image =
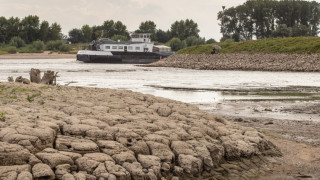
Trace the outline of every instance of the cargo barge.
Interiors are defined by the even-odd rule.
[[[131,40],[126,42],[116,41],[107,38],[101,39],[89,45],[89,50],[82,50],[77,53],[77,60],[90,63],[119,63],[142,64],[146,64],[150,63],[155,62],[163,58],[165,58],[173,54],[170,47],[161,45],[160,46],[156,46],[151,42],[150,37],[151,34],[147,33],[131,33]]]

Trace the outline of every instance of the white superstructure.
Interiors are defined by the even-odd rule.
[[[152,43],[150,38],[151,34],[149,33],[132,33],[131,36],[131,41],[125,42],[115,41],[108,39],[103,39],[99,40],[97,47],[97,50],[103,51],[116,52],[152,52],[154,44]]]

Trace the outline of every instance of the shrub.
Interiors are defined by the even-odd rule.
[[[32,48],[38,51],[42,51],[44,49],[44,45],[43,41],[37,40],[38,41],[34,41],[32,44]]]
[[[63,52],[67,52],[71,50],[70,46],[66,44],[62,44],[61,46],[60,44],[59,51]]]
[[[20,37],[14,36],[16,37],[12,37],[9,44],[11,45],[9,46],[13,46],[18,48],[26,46],[25,45],[24,39],[23,41]]]
[[[46,49],[51,51],[55,51],[59,50],[60,46],[64,44],[64,42],[60,40],[55,40],[57,41],[49,41],[46,45]]]
[[[7,52],[11,54],[13,54],[17,53],[17,48],[15,46],[11,46],[7,48]]]
[[[186,47],[186,42],[184,41],[182,41],[178,38],[172,38],[169,42],[169,44],[173,51],[177,51],[181,49]]]

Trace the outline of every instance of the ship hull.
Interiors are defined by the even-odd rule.
[[[147,64],[155,62],[172,54],[173,53],[169,53],[149,52],[113,52],[93,51],[79,51],[77,55],[77,60],[88,63],[117,63],[138,64]]]

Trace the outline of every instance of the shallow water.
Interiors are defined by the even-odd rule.
[[[71,86],[83,86],[104,88],[125,89],[159,96],[194,104],[208,104],[231,100],[252,99],[256,99],[256,96],[244,95],[223,94],[219,89],[251,89],[270,88],[294,86],[305,86],[320,87],[320,73],[290,72],[271,72],[247,71],[194,70],[169,68],[140,67],[129,64],[90,64],[79,62],[73,59],[40,59],[34,60],[26,59],[18,60],[0,60],[0,81],[5,82],[8,76],[13,76],[14,78],[18,76],[29,77],[29,72],[31,68],[37,68],[41,70],[53,70],[59,72],[58,84],[63,85],[68,84]],[[259,99],[268,99],[268,96],[259,96]]]

